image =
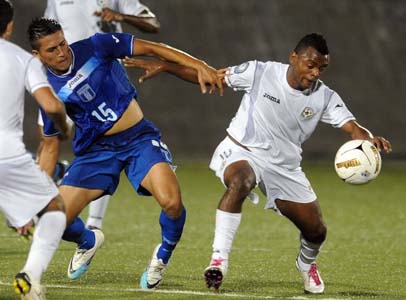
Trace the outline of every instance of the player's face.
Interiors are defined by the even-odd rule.
[[[293,52],[290,57],[290,67],[288,73],[288,81],[291,86],[296,89],[300,90],[304,90],[312,87],[313,85],[319,78],[325,69],[328,65],[329,61],[329,55],[324,55],[320,54],[317,50],[312,47],[310,47],[298,53]]]
[[[59,31],[44,37],[38,40],[39,45],[38,50],[33,50],[33,54],[39,58],[45,65],[58,74],[62,74],[66,72],[69,68],[72,62],[72,54],[66,41],[64,36],[63,31]]]

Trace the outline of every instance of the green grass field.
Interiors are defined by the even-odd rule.
[[[284,218],[271,211],[263,210],[264,199],[256,206],[247,201],[244,207],[243,219],[231,254],[229,271],[219,294],[206,289],[202,274],[210,258],[213,235],[215,210],[224,188],[208,169],[205,163],[186,163],[178,163],[178,174],[188,215],[183,238],[176,251],[167,270],[163,284],[154,293],[139,291],[138,284],[140,275],[147,264],[153,248],[160,240],[160,230],[158,220],[160,209],[152,197],[137,197],[124,176],[116,194],[111,201],[104,224],[106,242],[93,261],[90,270],[84,278],[73,282],[66,277],[67,266],[75,246],[63,241],[42,281],[48,288],[47,299],[149,299],[320,299],[327,300],[350,299],[406,299],[406,163],[384,163],[380,178],[364,186],[351,186],[338,180],[331,165],[320,163],[308,163],[303,166],[318,195],[329,230],[328,237],[318,261],[326,287],[325,294],[318,296],[304,295],[300,276],[295,269],[295,259],[298,247],[298,233],[295,227]],[[10,283],[24,263],[29,244],[22,241],[5,226],[0,226],[0,300],[16,299]],[[1,215],[0,225],[6,222]]]

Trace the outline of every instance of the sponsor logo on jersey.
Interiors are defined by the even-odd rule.
[[[74,3],[74,1],[70,0],[72,1],[62,1],[60,2],[60,6],[65,5],[73,5]]]
[[[278,104],[280,104],[280,99],[277,98],[273,96],[268,94],[269,93],[264,93],[263,97],[264,97]]]
[[[84,75],[80,73],[77,74],[77,75],[67,82],[67,87],[70,89],[74,89],[81,81],[82,83],[82,81],[84,77]]]
[[[301,115],[304,119],[308,119],[312,117],[313,117],[314,113],[313,109],[309,107],[305,107],[301,114]]]
[[[337,108],[341,108],[345,105],[341,104],[338,104],[334,107]]]
[[[249,66],[249,62],[245,62],[245,63],[238,65],[240,66],[235,67],[234,72],[235,74],[239,74],[242,73],[247,70],[248,66]]]

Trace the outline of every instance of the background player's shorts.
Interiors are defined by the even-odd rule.
[[[159,131],[147,131],[141,136],[136,134],[139,130],[141,126],[150,126],[142,121],[138,124],[122,132],[112,135],[103,137],[90,148],[87,152],[75,158],[67,170],[61,184],[91,189],[97,189],[104,190],[106,194],[112,195],[115,191],[119,183],[121,170],[125,170],[126,175],[136,191],[141,195],[150,195],[150,193],[141,187],[141,182],[154,165],[161,162],[172,164],[172,159],[171,154],[168,148],[160,139]]]
[[[218,146],[215,151],[211,160],[210,167],[221,180],[224,185],[224,172],[226,168],[234,162],[243,160],[247,161],[253,170],[256,176],[256,180],[259,185],[261,190],[267,197],[267,202],[264,208],[278,210],[275,204],[275,199],[287,200],[299,203],[307,203],[315,201],[317,197],[303,171],[299,168],[290,170],[268,162],[262,157],[241,147],[226,137]]]
[[[49,202],[59,194],[57,187],[44,171],[41,171],[37,165],[33,162],[32,155],[25,154],[16,158],[0,160],[0,208],[13,227],[20,227],[26,224],[43,209],[46,207]]]

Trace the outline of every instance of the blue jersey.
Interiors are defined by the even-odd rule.
[[[87,39],[73,43],[70,47],[73,57],[73,61],[70,69],[67,74],[57,75],[48,70],[47,75],[49,81],[58,96],[65,104],[67,113],[75,125],[75,135],[73,141],[73,150],[76,155],[83,153],[96,139],[110,129],[121,116],[137,93],[135,88],[130,82],[124,69],[116,59],[132,55],[134,36],[127,34],[113,33],[115,34],[97,34]],[[44,135],[54,135],[58,133],[49,119],[42,113],[44,121]]]

